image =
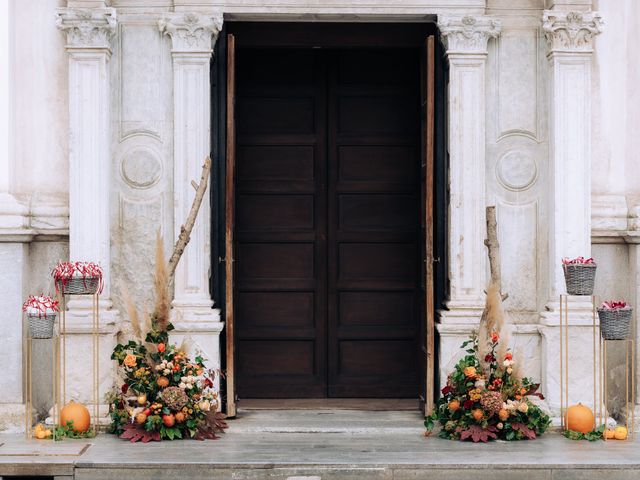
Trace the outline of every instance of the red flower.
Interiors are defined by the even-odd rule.
[[[505,355],[505,360],[512,360],[513,356],[511,352],[507,352]]]
[[[205,387],[212,388],[213,388],[214,385],[211,379],[207,377],[204,381]]]
[[[485,357],[485,361],[487,362],[491,362],[495,360],[495,357],[491,354],[487,354]]]
[[[129,388],[129,385],[126,383],[124,383],[121,388],[121,390],[122,394],[126,394]]]
[[[446,395],[452,392],[453,390],[454,389],[450,386],[448,385],[441,389],[443,395]]]
[[[499,334],[497,332],[493,332],[491,335],[491,339],[493,343],[497,343],[499,339]]]
[[[494,378],[493,384],[496,385],[500,385],[502,384],[502,380],[500,378],[496,378],[495,380]]]
[[[163,353],[165,352],[165,345],[164,343],[160,343],[157,345],[158,351],[158,352]]]
[[[466,400],[463,404],[463,407],[468,410],[472,408],[474,403],[474,402],[470,400]]]

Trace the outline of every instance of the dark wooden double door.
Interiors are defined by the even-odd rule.
[[[235,339],[237,391],[240,398],[368,397],[417,397],[419,392],[419,359],[421,247],[420,210],[420,49],[272,49],[244,48],[236,52],[236,80],[235,125],[236,133],[235,238]]]

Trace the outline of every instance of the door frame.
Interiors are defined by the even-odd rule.
[[[433,229],[430,242],[422,235],[427,258],[423,258],[432,268],[425,269],[425,275],[432,275],[432,281],[427,282],[426,294],[422,301],[425,306],[421,327],[424,323],[426,337],[425,366],[422,375],[425,379],[425,392],[416,392],[423,410],[429,411],[436,397],[435,386],[437,382],[437,348],[435,322],[436,309],[444,302],[448,289],[446,248],[447,236],[448,176],[446,144],[446,115],[447,65],[435,22],[417,24],[399,23],[377,24],[370,23],[310,24],[316,26],[338,25],[344,29],[357,30],[359,34],[354,46],[422,46],[429,35],[433,40],[434,48],[433,114],[433,136],[430,142],[424,142],[424,154],[431,145],[432,181],[431,216]],[[234,363],[235,358],[233,328],[233,289],[228,293],[228,280],[233,271],[233,260],[227,263],[227,257],[234,240],[229,241],[228,222],[233,220],[233,211],[228,215],[228,202],[235,203],[235,198],[227,196],[230,189],[233,193],[235,174],[227,171],[228,129],[233,128],[233,122],[228,121],[229,107],[227,87],[227,67],[232,60],[227,57],[227,37],[230,24],[232,29],[260,26],[273,27],[272,22],[226,22],[216,42],[211,71],[212,101],[212,151],[215,164],[212,170],[212,184],[218,188],[211,188],[212,221],[212,271],[210,287],[216,304],[220,305],[227,325],[221,338],[221,351],[223,378],[222,383],[224,410],[231,417],[236,416],[236,405]],[[286,39],[280,40],[275,36],[262,33],[248,37],[248,44],[258,46],[291,46]],[[297,46],[314,46],[318,39],[312,33]],[[348,47],[332,37],[322,36],[324,42],[336,47]],[[311,32],[307,22],[294,22],[286,25],[295,26],[305,32]],[[392,30],[389,35],[380,35],[380,28]],[[421,35],[417,32],[420,26],[424,29]],[[400,31],[404,34],[403,39],[397,35]],[[372,41],[382,43],[370,45]]]

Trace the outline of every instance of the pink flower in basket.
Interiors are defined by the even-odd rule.
[[[606,301],[601,304],[600,308],[604,310],[615,310],[627,308],[627,305],[625,301],[619,300],[621,301]]]
[[[59,290],[60,283],[64,288],[72,278],[80,278],[84,279],[93,278],[98,278],[99,282],[98,293],[101,293],[103,289],[103,271],[99,264],[92,262],[59,262],[53,270],[51,274],[54,279],[57,293]]]
[[[24,303],[22,307],[23,312],[30,316],[34,316],[43,317],[59,311],[58,304],[59,302],[55,300],[50,296],[44,295],[35,296],[31,295]]]
[[[584,257],[580,256],[573,259],[568,259],[570,258],[564,257],[562,260],[562,264],[567,265],[575,265],[580,264],[591,265],[595,265],[595,262],[593,258],[589,258],[585,259]]]

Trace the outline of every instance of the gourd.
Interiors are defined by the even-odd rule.
[[[71,401],[62,408],[60,416],[61,424],[65,427],[71,420],[73,431],[81,433],[86,432],[90,426],[90,414],[87,408],[82,404]]]
[[[571,406],[567,409],[566,416],[566,425],[569,430],[576,431],[585,434],[591,432],[594,428],[595,417],[591,409],[579,403],[576,405]]]

